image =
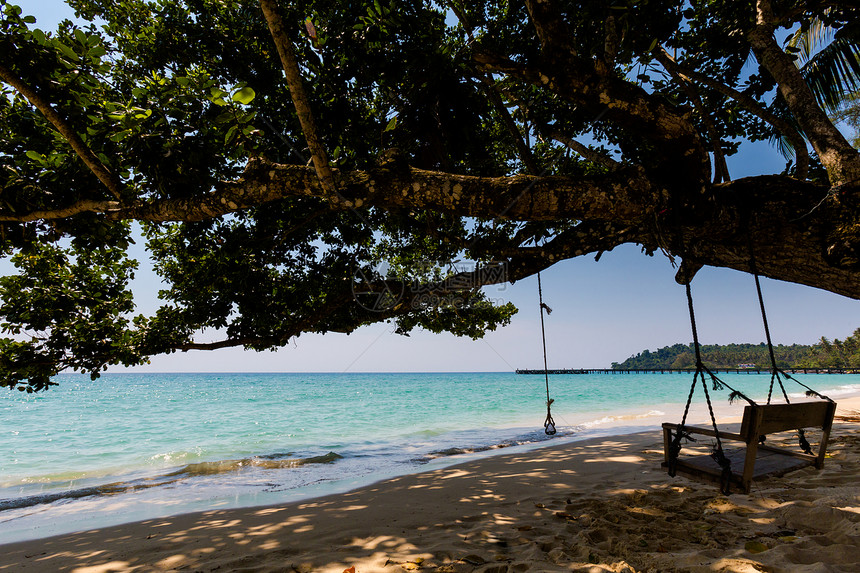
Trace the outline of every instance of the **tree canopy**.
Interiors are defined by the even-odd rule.
[[[0,385],[27,390],[44,389],[58,371],[69,368],[95,373],[111,364],[136,365],[159,353],[236,346],[259,350],[280,347],[303,332],[348,332],[371,322],[394,321],[402,334],[417,327],[475,337],[508,322],[515,309],[486,300],[481,286],[524,278],[567,258],[598,254],[628,242],[679,261],[678,282],[688,282],[703,264],[750,272],[752,256],[761,274],[860,299],[860,156],[826,115],[856,94],[860,81],[860,5],[853,1],[764,0],[750,1],[447,1],[67,0],[85,26],[67,21],[49,32],[8,0],[0,0],[0,246],[18,272],[0,280],[0,315],[7,338],[0,340]],[[136,316],[128,285],[137,264],[127,255],[134,225],[141,226],[154,267],[164,281],[163,304],[152,316]],[[782,173],[733,180],[725,162],[744,139],[775,141],[790,156]],[[196,343],[195,334],[207,328],[224,333],[218,342]]]

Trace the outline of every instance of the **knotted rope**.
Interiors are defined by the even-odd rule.
[[[541,277],[540,273],[537,272],[539,292],[539,306],[541,322],[541,328],[543,351],[543,355],[546,389],[546,397],[547,415],[544,423],[545,433],[548,435],[553,435],[557,432],[551,412],[551,405],[554,400],[550,398],[548,375],[546,343],[544,316],[544,311],[549,315],[553,310],[543,302]]]
[[[716,443],[711,456],[721,468],[720,491],[725,494],[730,493],[731,467],[731,462],[724,453],[705,377],[706,373],[710,377],[714,391],[728,388],[731,392],[729,399],[731,401],[737,398],[742,398],[752,405],[757,405],[753,401],[741,392],[733,388],[720,379],[704,365],[701,356],[700,344],[696,325],[694,308],[690,284],[686,282],[685,286],[692,331],[696,363],[696,369],[690,389],[681,422],[674,433],[671,440],[668,453],[668,472],[673,478],[676,474],[677,460],[682,448],[681,440],[695,441],[685,429],[687,418],[697,383],[701,381],[715,435]]]

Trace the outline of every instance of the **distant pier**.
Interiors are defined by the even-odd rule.
[[[554,375],[583,374],[655,374],[678,373],[693,373],[696,369],[665,369],[549,369],[545,373]],[[859,374],[860,370],[856,369],[812,368],[785,368],[781,371],[791,374]],[[743,368],[709,368],[713,373],[763,374],[771,373],[769,369]],[[544,375],[545,369],[517,369],[515,374],[532,375]]]

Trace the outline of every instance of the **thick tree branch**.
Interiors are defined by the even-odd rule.
[[[614,68],[619,44],[618,32],[614,15],[610,14],[606,19],[605,24],[605,34],[603,58],[603,62],[607,72]]]
[[[265,343],[267,340],[259,337],[245,337],[241,338],[229,338],[218,341],[205,343],[190,342],[176,346],[173,350],[185,352],[192,350],[202,350],[206,351],[243,346],[248,347]],[[274,344],[276,341],[270,341]]]
[[[688,79],[712,89],[734,100],[749,112],[779,130],[789,141],[795,150],[797,167],[797,178],[805,179],[808,172],[809,157],[805,141],[793,126],[762,107],[752,98],[710,77],[677,63],[663,48],[658,48],[654,53],[655,57],[667,71]]]
[[[520,246],[524,237],[518,232],[509,242],[509,246],[500,246],[498,240],[492,240],[486,245],[474,242],[468,245],[470,252],[485,258],[491,257],[506,260],[511,270],[512,281],[531,276],[527,269],[540,262],[551,264],[566,259],[609,250],[626,243],[637,243],[650,242],[650,233],[643,230],[644,226],[632,226],[618,225],[610,221],[595,220],[582,222],[557,234],[546,243],[532,246]]]
[[[662,248],[691,261],[748,271],[747,228],[753,236],[760,269],[765,276],[825,289],[854,298],[860,298],[855,268],[860,267],[860,241],[841,231],[845,208],[834,190],[782,176],[763,176],[715,186],[699,201],[666,209],[665,191],[653,185],[638,168],[622,167],[608,174],[579,180],[567,177],[472,177],[404,168],[350,172],[343,175],[345,201],[339,205],[328,204],[327,211],[365,205],[388,209],[423,209],[470,217],[537,221],[583,221],[550,244],[534,248],[518,248],[517,236],[497,254],[510,256],[509,263],[522,265],[519,275],[569,257],[609,249],[622,242],[638,242],[653,250]],[[215,191],[203,198],[158,201],[142,206],[109,211],[103,216],[109,220],[191,221],[205,219],[289,197],[326,197],[321,184],[312,167],[273,164],[257,159],[249,164],[243,179],[219,185]],[[496,256],[490,246],[486,256]]]
[[[109,170],[86,144],[67,121],[31,86],[6,67],[0,63],[0,78],[19,92],[35,107],[39,110],[48,121],[55,127],[85,164],[116,199],[122,200],[122,186],[116,175]]]
[[[783,176],[772,175],[745,178],[713,186],[711,209],[705,219],[695,220],[682,218],[673,222],[670,216],[664,217],[662,230],[669,235],[681,233],[684,239],[683,251],[677,250],[672,253],[694,263],[735,269],[744,272],[750,272],[750,241],[755,251],[755,257],[761,274],[776,279],[820,288],[860,300],[860,284],[857,280],[857,271],[860,267],[860,241],[842,233],[837,222],[844,217],[845,207],[827,187]]]
[[[860,155],[849,143],[819,106],[812,92],[791,57],[782,50],[774,37],[775,19],[769,0],[757,0],[756,26],[746,35],[759,62],[776,80],[781,94],[827,170],[831,182],[835,185],[860,181]]]
[[[676,255],[709,265],[749,271],[747,229],[753,236],[760,270],[765,276],[821,288],[853,298],[860,298],[856,269],[860,267],[860,241],[840,231],[845,209],[832,189],[784,176],[762,176],[716,185],[697,201],[666,208],[665,192],[652,184],[638,168],[623,167],[605,175],[583,179],[564,177],[472,177],[405,168],[399,170],[379,169],[342,174],[344,206],[373,206],[384,209],[424,209],[469,217],[538,221],[586,221],[563,234],[570,243],[567,251],[557,253],[558,259],[591,252],[586,241],[581,249],[571,237],[589,228],[592,237],[639,242],[652,250],[665,249]],[[288,197],[325,197],[325,193],[312,168],[293,165],[278,165],[256,160],[249,165],[242,180],[223,184],[204,200],[163,201],[139,208],[109,213],[107,218],[136,218],[150,220],[197,220]],[[549,264],[549,258],[531,257],[528,249],[503,249],[515,257],[537,258]]]
[[[650,242],[649,236],[638,226],[618,225],[612,222],[595,220],[581,223],[561,233],[544,245],[533,247],[521,247],[509,259],[510,275],[516,280],[530,276],[560,261],[580,256],[608,251],[626,243],[641,243]]]
[[[332,201],[336,201],[337,194],[335,180],[328,162],[328,158],[317,131],[316,124],[305,89],[292,44],[284,29],[284,25],[277,8],[276,0],[260,0],[260,4],[281,60],[290,91],[307,144],[311,153],[313,164],[327,194]]]
[[[370,206],[386,208],[428,209],[469,217],[545,221],[592,216],[630,222],[639,221],[650,209],[641,205],[655,205],[655,189],[639,167],[626,167],[605,175],[579,178],[559,176],[541,177],[522,175],[511,177],[480,177],[456,175],[413,168],[392,169],[381,168],[341,173],[341,202],[330,207],[337,209]],[[203,197],[163,200],[108,213],[106,217],[113,220],[130,219],[153,221],[199,221],[287,197],[306,197],[327,198],[326,193],[312,169],[304,166],[274,164],[261,159],[249,161],[242,180],[220,183],[214,191]]]
[[[20,215],[16,215],[0,212],[0,221],[5,222],[30,222],[43,219],[48,220],[62,219],[86,212],[101,213],[108,213],[121,210],[121,203],[114,201],[105,201],[83,200],[69,206],[58,209],[35,211]]]

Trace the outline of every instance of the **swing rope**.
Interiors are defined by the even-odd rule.
[[[759,275],[756,264],[751,239],[749,240],[750,262],[750,268],[753,274],[755,280],[765,332],[771,360],[772,371],[777,378],[781,377],[793,381],[807,390],[806,394],[811,397],[815,397],[832,402],[832,399],[814,390],[781,369],[777,366],[773,349],[763,297],[760,285]],[[788,402],[788,397],[786,396],[786,402]],[[767,402],[770,403],[770,396]],[[784,387],[782,392],[785,394]]]
[[[546,386],[546,397],[547,415],[544,423],[545,433],[548,435],[553,435],[557,432],[551,412],[551,405],[554,400],[550,398],[548,372],[544,315],[544,310],[548,315],[552,312],[551,308],[543,302],[542,293],[541,274],[537,272],[539,292],[539,306],[541,322],[541,328],[543,351],[544,370]]]
[[[692,331],[696,363],[696,369],[688,396],[681,422],[673,434],[668,451],[668,472],[673,478],[676,474],[677,460],[682,448],[681,442],[684,438],[688,441],[695,441],[685,429],[687,418],[697,383],[701,382],[716,440],[711,456],[721,468],[720,491],[725,494],[730,493],[731,461],[725,456],[706,381],[706,374],[710,377],[713,390],[717,391],[727,388],[731,391],[729,398],[730,402],[737,398],[742,398],[755,407],[755,402],[739,391],[733,388],[720,379],[704,365],[701,356],[701,351],[695,318],[694,308],[690,284],[686,282],[685,286]]]
[[[787,393],[784,387],[778,366],[776,361],[765,307],[753,248],[751,238],[748,232],[748,237],[750,260],[750,267],[754,277],[759,304],[768,348],[771,365],[771,377],[767,400],[767,404],[771,403],[774,381],[778,382],[786,403],[790,403]]]
[[[791,380],[807,389],[806,396],[814,396],[832,402],[830,398],[819,393],[802,383],[779,368],[776,361],[765,307],[751,237],[748,231],[747,235],[750,260],[750,269],[754,277],[766,338],[771,364],[771,380],[768,395],[767,404],[770,404],[774,385],[774,381],[778,382],[786,403],[791,404],[784,386],[782,379]],[[804,429],[800,428],[797,432],[800,449],[806,454],[813,455],[812,449],[805,435]],[[760,436],[759,441],[764,442],[766,437]]]

